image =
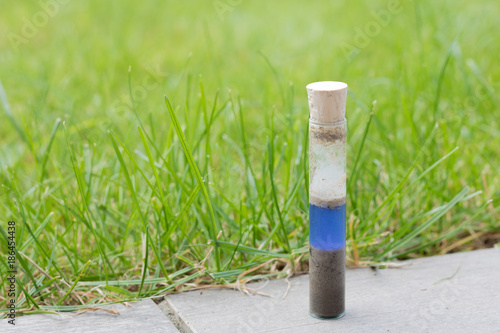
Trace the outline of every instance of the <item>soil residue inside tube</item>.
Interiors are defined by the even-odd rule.
[[[345,311],[345,248],[328,251],[319,250],[311,246],[310,251],[310,272],[309,276],[310,300],[310,311],[316,317],[327,319],[341,317]]]

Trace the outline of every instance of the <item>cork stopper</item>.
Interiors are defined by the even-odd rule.
[[[346,83],[333,81],[323,81],[321,82],[315,82],[307,85],[306,87],[308,94],[308,98],[310,113],[310,117],[313,122],[322,123],[333,123],[343,121],[345,117],[345,110],[347,95],[347,89],[348,85]]]

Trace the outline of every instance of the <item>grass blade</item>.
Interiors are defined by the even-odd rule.
[[[196,164],[186,139],[173,109],[170,102],[165,95],[165,101],[169,114],[178,137],[180,141],[185,155],[187,159],[190,166],[190,169],[197,181],[200,187],[208,208],[212,224],[211,226],[207,226],[211,237],[214,241],[217,237],[217,230],[221,230],[221,229],[216,220],[210,197],[207,189]],[[216,249],[215,259],[216,263],[217,271],[221,271],[220,256],[218,249]]]
[[[73,290],[76,286],[78,282],[83,275],[90,264],[92,262],[89,259],[81,271],[77,278],[73,283],[67,293],[61,298],[57,304],[58,305],[60,305],[67,297]]]

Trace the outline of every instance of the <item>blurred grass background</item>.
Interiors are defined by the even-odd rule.
[[[493,246],[500,241],[498,156],[499,150],[498,43],[500,27],[492,18],[500,15],[500,5],[494,1],[361,1],[354,5],[346,1],[190,1],[1,1],[0,19],[0,163],[2,238],[0,302],[7,302],[7,220],[15,220],[19,272],[17,305],[25,311],[72,310],[103,303],[158,296],[166,292],[207,284],[229,284],[252,277],[288,276],[306,271],[308,250],[307,143],[308,112],[305,85],[313,81],[334,80],[348,82],[348,264],[383,266],[391,260]]]

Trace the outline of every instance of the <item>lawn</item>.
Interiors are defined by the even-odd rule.
[[[283,277],[307,271],[308,245],[308,111],[305,85],[313,81],[336,80],[350,84],[347,106],[348,141],[347,258],[348,266],[385,266],[396,260],[492,246],[500,240],[500,179],[497,169],[500,150],[499,103],[500,69],[498,65],[500,26],[492,18],[500,16],[498,1],[367,1],[306,1],[90,1],[47,0],[2,3],[0,17],[0,214],[1,218],[0,309],[5,313],[9,290],[8,221],[15,221],[17,308],[23,311],[73,310],[97,304],[151,297],[206,284],[228,284],[259,277]]]

